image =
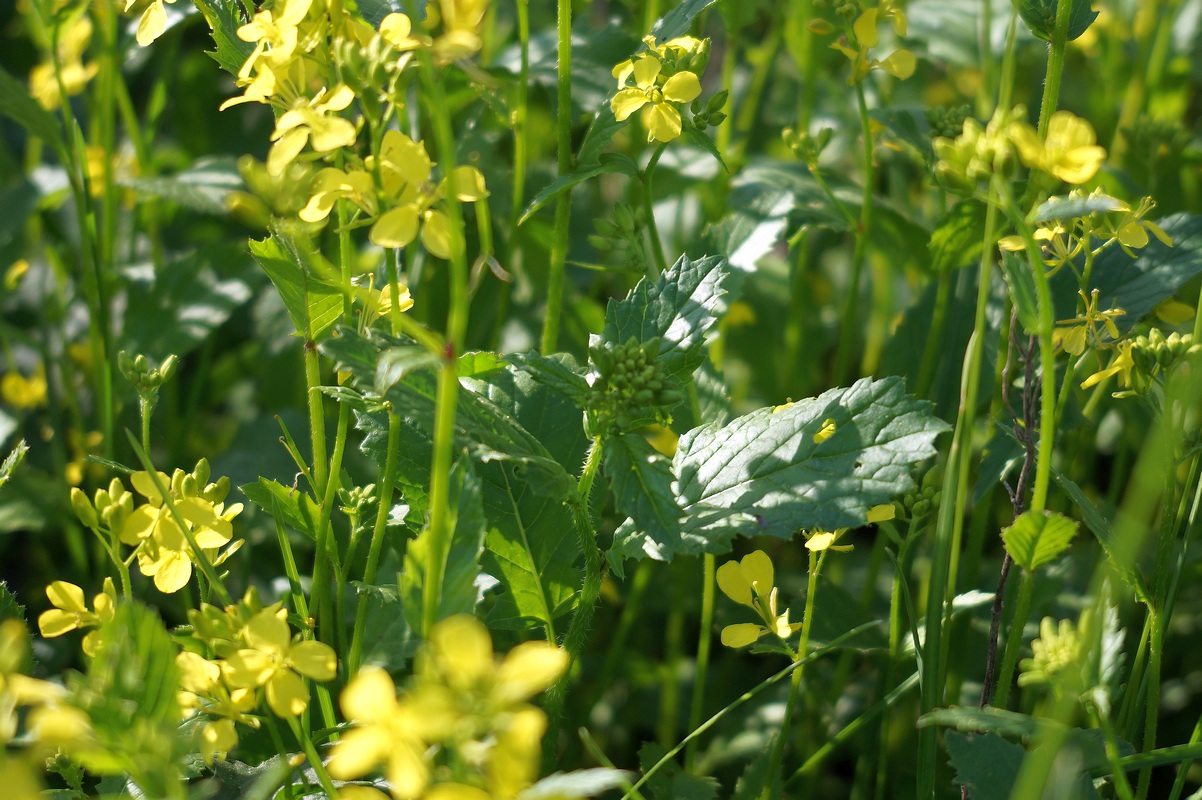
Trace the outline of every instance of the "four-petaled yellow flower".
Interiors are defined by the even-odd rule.
[[[739,562],[731,561],[724,564],[717,570],[716,577],[719,588],[734,602],[750,607],[760,615],[762,623],[739,623],[726,626],[721,633],[722,645],[740,649],[753,643],[765,634],[772,634],[784,640],[801,628],[801,623],[790,624],[788,610],[777,614],[777,590],[774,586],[774,570],[771,560],[763,551],[757,550],[747,555]]]
[[[83,56],[89,46],[93,32],[93,24],[82,7],[73,19],[69,18],[60,25],[60,31],[56,45],[58,68],[52,58],[35,66],[30,72],[30,94],[44,109],[53,111],[62,104],[59,80],[66,95],[71,96],[80,94],[88,82],[98,73],[99,65],[95,62],[83,64]]]
[[[1065,352],[1078,357],[1083,353],[1088,342],[1092,341],[1095,346],[1102,347],[1107,346],[1107,342],[1102,337],[1103,328],[1112,341],[1120,339],[1120,333],[1113,319],[1126,314],[1122,308],[1115,308],[1105,311],[1098,311],[1099,290],[1094,289],[1088,298],[1082,291],[1077,292],[1086,306],[1084,312],[1079,316],[1058,322],[1059,327],[1053,330],[1053,343],[1062,347]]]
[[[238,744],[235,722],[240,722],[254,728],[260,727],[258,719],[250,715],[256,704],[255,690],[250,688],[228,689],[221,680],[222,666],[188,650],[177,654],[176,661],[180,676],[179,702],[186,718],[200,711],[212,718],[201,726],[199,733],[201,756],[210,765],[216,760],[223,760],[228,752]]]
[[[1089,122],[1067,111],[1062,110],[1054,113],[1050,119],[1046,135],[1042,141],[1035,130],[1027,123],[1017,123],[1011,127],[1011,136],[1022,160],[1028,167],[1042,170],[1069,184],[1082,184],[1093,178],[1106,158],[1105,149],[1096,144],[1096,135]]]
[[[1120,386],[1125,389],[1132,386],[1132,373],[1135,368],[1131,341],[1126,341],[1119,344],[1115,355],[1107,368],[1102,369],[1085,379],[1081,384],[1081,388],[1087,389],[1111,377],[1118,376]]]
[[[895,32],[900,36],[904,36],[907,29],[906,19],[902,10],[891,2],[885,2],[879,7],[865,10],[851,26],[855,40],[854,47],[842,40],[834,42],[829,46],[845,55],[852,63],[852,69],[847,81],[847,85],[853,85],[864,80],[873,68],[879,68],[899,79],[905,79],[911,76],[916,68],[916,57],[903,47],[881,60],[869,58],[869,51],[878,44],[877,24],[880,18],[891,18]]]
[[[357,135],[355,124],[335,113],[349,107],[354,98],[354,91],[344,84],[336,86],[333,90],[322,89],[312,99],[302,98],[279,118],[271,138],[274,143],[270,150],[266,161],[268,173],[274,177],[283,174],[285,168],[297,158],[307,142],[319,154],[354,145]]]
[[[55,581],[46,587],[47,597],[54,607],[42,613],[38,619],[39,630],[44,638],[55,638],[73,630],[100,626],[112,620],[115,616],[117,595],[112,579],[106,577],[103,584],[103,591],[93,597],[93,612],[87,608],[83,590],[78,586],[65,581]],[[100,643],[100,631],[91,631],[83,638],[82,649],[87,655],[94,656]]]
[[[330,681],[336,676],[337,660],[334,650],[324,643],[313,641],[292,642],[286,610],[273,611],[265,609],[251,618],[242,634],[248,647],[236,651],[224,662],[223,673],[227,683],[232,689],[252,689],[265,686],[268,705],[279,717],[294,717],[302,713],[309,704],[309,691],[301,676],[320,681]]]
[[[27,410],[46,405],[48,388],[44,365],[39,364],[35,371],[27,377],[16,371],[9,372],[0,379],[0,396],[6,404],[16,409]]]
[[[810,531],[801,531],[806,539],[806,548],[813,552],[833,551],[846,552],[854,549],[854,545],[838,545],[837,543],[850,528],[839,528],[832,531],[825,531],[818,529]],[[893,519],[896,513],[896,507],[892,504],[882,504],[870,508],[867,513],[866,524],[872,524]]]
[[[633,62],[628,74],[624,72],[617,77],[625,83],[632,76],[635,86],[621,89],[611,101],[611,107],[617,120],[624,121],[646,105],[650,106],[648,117],[648,141],[668,142],[680,136],[682,129],[682,117],[675,103],[688,103],[700,96],[701,88],[698,77],[694,72],[680,71],[665,80],[661,86],[658,80],[662,69],[661,61],[653,55],[643,55]]]

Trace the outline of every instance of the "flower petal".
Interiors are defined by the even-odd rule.
[[[727,626],[722,630],[720,638],[723,645],[734,648],[740,648],[750,645],[767,631],[763,626],[752,623],[742,623]]]
[[[83,589],[67,581],[54,581],[46,587],[46,595],[50,602],[58,609],[66,611],[81,613],[87,611]]]
[[[418,233],[418,220],[417,209],[411,205],[405,205],[393,209],[380,216],[372,227],[369,236],[370,241],[378,246],[390,248],[399,248],[407,246],[415,239]]]
[[[530,641],[519,645],[511,650],[497,670],[496,681],[496,691],[501,702],[510,703],[525,700],[547,689],[565,673],[569,660],[565,651],[547,642]]]
[[[58,637],[79,627],[79,618],[78,614],[57,609],[51,609],[42,613],[38,618],[38,626],[42,636],[46,638]]]
[[[664,142],[672,141],[680,135],[682,128],[682,122],[680,113],[677,108],[670,103],[665,102],[654,105],[651,109],[649,124],[649,140]]]
[[[300,715],[307,708],[309,701],[309,692],[303,680],[294,672],[284,669],[277,669],[267,683],[266,688],[266,697],[269,706],[277,716],[288,718]]]
[[[279,616],[277,611],[269,608],[256,613],[247,624],[244,633],[245,639],[249,647],[269,654],[282,654],[288,651],[291,634],[290,628],[285,620]]]
[[[347,731],[334,746],[327,766],[331,776],[339,780],[348,780],[360,777],[370,772],[385,759],[393,748],[393,742],[386,729],[378,726],[371,726]]]
[[[288,652],[288,660],[291,666],[300,674],[318,681],[329,681],[335,677],[337,670],[337,657],[333,649],[328,645],[315,641],[304,641],[292,646]]]
[[[448,217],[441,211],[428,211],[421,232],[421,241],[426,250],[438,258],[449,259],[451,247],[450,222]]]
[[[636,111],[644,106],[649,100],[643,91],[636,89],[623,89],[617,93],[611,101],[611,108],[617,121],[625,121]]]
[[[641,89],[648,89],[653,87],[662,68],[661,62],[656,57],[645,55],[636,60],[633,66],[633,73],[637,86]]]
[[[663,96],[667,99],[676,102],[687,103],[697,98],[701,92],[701,86],[697,75],[689,71],[681,71],[669,78],[662,89]]]
[[[767,596],[774,584],[774,569],[770,558],[760,549],[745,556],[740,563],[743,575],[749,584],[755,585],[760,595]]]
[[[340,697],[341,708],[348,719],[359,721],[380,721],[394,717],[397,704],[395,686],[387,671],[379,667],[369,666],[361,669],[347,685]]]
[[[747,606],[752,606],[752,597],[751,586],[745,578],[738,562],[731,561],[725,563],[717,569],[716,578],[719,589],[736,603]]]

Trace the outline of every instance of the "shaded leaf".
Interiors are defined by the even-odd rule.
[[[412,630],[400,604],[400,597],[395,581],[378,586],[357,584],[356,591],[366,595],[367,608],[363,639],[364,643],[363,664],[379,666],[394,674],[402,671],[418,650],[421,638]],[[399,561],[395,553],[390,549],[379,564],[378,580],[399,581],[398,569]]]
[[[1038,332],[1038,303],[1034,276],[1028,262],[1016,253],[1003,252],[1001,262],[1009,296],[1018,316],[1019,321],[1025,331],[1033,333]]]
[[[1105,195],[1091,195],[1081,197],[1065,196],[1053,196],[1038,207],[1033,221],[1040,224],[1052,221],[1059,221],[1088,216],[1092,214],[1116,211],[1123,208],[1124,204],[1115,198]]]
[[[410,627],[416,630],[423,630],[428,603],[435,603],[434,622],[456,614],[473,614],[476,606],[477,592],[474,582],[479,573],[486,525],[482,507],[481,487],[469,461],[461,460],[452,467],[447,505],[449,538],[440,547],[429,525],[406,546],[404,568],[399,579],[401,609]],[[432,571],[440,576],[437,590],[426,584]]]
[[[637,167],[628,157],[618,154],[603,154],[595,165],[582,166],[575,171],[557,178],[550,184],[538,192],[518,221],[519,226],[552,200],[588,179],[604,174],[612,174],[616,173],[634,175],[638,173]]]
[[[576,406],[583,408],[587,405],[589,396],[589,386],[580,368],[570,354],[562,353],[544,356],[535,351],[507,355],[506,359],[519,369],[527,373],[536,381],[570,399]]]
[[[118,180],[118,185],[134,189],[140,196],[172,201],[190,210],[217,215],[225,215],[227,211],[224,200],[229,192],[243,188],[244,184],[232,157],[199,158],[187,169],[173,176],[144,178],[136,177]]]
[[[24,623],[26,619],[25,614],[25,607],[17,601],[16,597],[9,588],[6,582],[0,580],[0,621],[8,619],[16,619]]]
[[[1029,29],[1037,38],[1050,41],[1053,35],[1059,0],[1015,0],[1015,6]],[[1092,10],[1091,0],[1071,0],[1072,6],[1067,33],[1067,41],[1073,41],[1082,35],[1098,16],[1098,12]]]
[[[671,548],[678,537],[679,521],[683,514],[672,491],[673,474],[670,460],[652,447],[644,437],[638,434],[625,433],[605,438],[602,451],[604,473],[609,482],[617,511],[633,519],[635,530],[626,532],[626,536],[648,536],[661,546]]]
[[[686,773],[676,761],[669,760],[651,775],[646,784],[649,795],[655,800],[715,800],[720,785],[715,778],[697,776]],[[639,760],[644,773],[650,772],[667,754],[667,750],[657,743],[647,742],[639,750]]]
[[[965,735],[951,730],[944,739],[952,767],[956,770],[955,783],[967,788],[973,800],[1008,800],[1026,752],[1024,748],[1007,740],[995,733]]]
[[[972,263],[979,255],[982,245],[982,234],[985,218],[985,206],[977,201],[965,200],[956,204],[937,222],[930,239],[931,267],[934,271],[950,270]]]
[[[1057,512],[1029,510],[1017,518],[1013,524],[1002,531],[1002,540],[1006,550],[1017,564],[1028,571],[1033,571],[1055,560],[1068,548],[1077,531],[1077,523]]]
[[[321,515],[318,506],[307,493],[283,485],[276,481],[261,477],[257,482],[243,485],[238,488],[244,495],[270,515],[277,508],[282,516],[279,522],[301,533],[312,541],[316,541],[316,530]]]
[[[730,170],[717,146],[716,142],[708,132],[697,129],[691,122],[684,131],[685,137],[714,158],[719,164],[725,172],[729,174]]]
[[[30,95],[24,83],[16,78],[4,69],[0,67],[0,115],[6,116],[23,127],[29,135],[42,140],[51,146],[59,155],[61,161],[67,164],[66,149],[59,122],[52,114],[41,107]]]
[[[651,32],[656,38],[657,43],[661,43],[667,40],[682,36],[688,33],[695,18],[706,9],[715,4],[719,0],[683,0],[655,23]]]
[[[927,164],[932,163],[934,159],[930,125],[923,110],[919,108],[877,108],[869,112],[870,118],[881,123],[899,140],[911,146]]]
[[[255,46],[253,42],[244,42],[237,37],[237,29],[244,23],[239,5],[235,0],[197,0],[196,5],[204,16],[210,27],[216,50],[208,52],[226,72],[236,76]]]

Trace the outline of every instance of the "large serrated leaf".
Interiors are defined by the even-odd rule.
[[[238,38],[237,31],[243,22],[241,17],[239,4],[234,0],[196,0],[196,4],[204,16],[210,27],[216,50],[208,52],[225,71],[232,75],[237,75],[248,56],[254,51],[254,43],[245,42]]]
[[[280,514],[279,522],[301,533],[314,542],[317,528],[321,516],[319,507],[308,494],[266,478],[260,478],[258,481],[240,486],[239,490],[252,502],[269,514],[276,512]]]
[[[424,631],[426,619],[434,622],[456,614],[474,612],[477,598],[475,581],[480,571],[480,559],[483,549],[486,522],[484,517],[480,482],[472,469],[470,461],[461,460],[451,470],[448,502],[450,538],[439,548],[428,526],[408,544],[405,554],[405,564],[399,580],[402,609],[410,628]],[[433,572],[439,578],[429,586],[428,579]],[[426,610],[431,601],[435,605],[431,616]]]
[[[518,368],[529,374],[534,380],[563,395],[582,408],[587,404],[589,396],[589,386],[582,371],[570,354],[563,353],[544,356],[535,351],[531,351],[524,353],[507,355],[506,359]]]
[[[967,265],[977,258],[981,249],[985,215],[985,205],[973,200],[965,200],[955,205],[937,222],[930,239],[931,267],[937,272]]]
[[[678,537],[679,520],[683,515],[672,490],[673,475],[670,460],[652,447],[642,435],[627,433],[605,438],[603,446],[603,471],[609,482],[617,510],[631,518],[640,534],[648,536],[662,547],[671,547]]]
[[[23,127],[29,134],[46,142],[57,152],[64,163],[67,161],[65,144],[59,123],[54,116],[40,106],[30,95],[24,84],[4,69],[0,67],[0,115],[8,117]]]
[[[681,438],[673,467],[678,479],[676,494],[687,515],[680,547],[685,552],[724,550],[732,536],[765,534],[789,539],[801,528],[831,529],[864,525],[868,509],[912,489],[911,468],[936,453],[932,441],[949,426],[931,414],[931,404],[906,395],[902,379],[894,377],[876,381],[864,378],[849,388],[830,390],[823,395],[776,408],[766,408],[738,418],[725,427],[708,426],[691,431]],[[827,438],[815,436],[833,422],[836,431]]]
[[[1024,748],[1007,740],[996,733],[967,735],[951,730],[945,737],[945,745],[949,753],[951,766],[956,770],[955,782],[969,790],[969,796],[976,800],[1008,800],[1026,752]]]
[[[696,260],[683,256],[653,283],[644,278],[624,300],[610,302],[606,312],[606,322],[600,339],[605,342],[623,345],[631,336],[641,343],[657,337],[661,340],[659,360],[668,374],[678,376],[689,375],[704,362],[704,337],[723,309],[727,272],[724,258],[711,256]]]
[[[1015,563],[1030,572],[1055,560],[1068,548],[1077,531],[1077,523],[1057,512],[1029,510],[1018,517],[1012,525],[1002,531],[1002,540],[1005,548]]]
[[[309,341],[315,341],[336,323],[343,310],[343,300],[340,288],[309,273],[301,261],[290,248],[283,246],[280,239],[273,235],[262,241],[251,240],[249,244],[252,255],[276,287],[298,333]]]
[[[740,175],[733,183],[728,214],[709,228],[709,235],[715,246],[725,255],[732,266],[748,272],[753,271],[762,257],[774,249],[788,227],[790,213],[794,206],[794,194],[786,188]]]

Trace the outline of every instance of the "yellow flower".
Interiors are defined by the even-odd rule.
[[[103,584],[103,591],[92,598],[95,611],[89,611],[86,605],[83,591],[80,587],[65,581],[55,581],[46,587],[46,594],[54,608],[43,612],[38,619],[39,630],[44,638],[54,638],[73,630],[100,626],[114,619],[117,596],[112,579],[106,577]],[[99,645],[100,631],[91,631],[83,640],[82,649],[89,656],[95,655]]]
[[[265,609],[254,616],[242,631],[247,647],[232,654],[224,663],[223,671],[227,684],[233,689],[250,689],[265,686],[268,705],[279,717],[293,717],[302,713],[309,703],[309,692],[301,676],[320,681],[330,681],[336,676],[337,656],[328,645],[314,641],[292,642],[285,609],[275,612]]]
[[[382,316],[391,312],[392,308],[392,289],[391,285],[386,285],[380,291],[377,300],[377,313]],[[397,284],[399,298],[398,309],[401,313],[409,310],[413,307],[414,302],[410,295],[409,289],[403,284]]]
[[[342,692],[340,703],[347,720],[357,724],[334,745],[328,766],[331,776],[343,781],[364,776],[382,763],[395,798],[411,798],[420,796],[430,782],[431,770],[425,759],[427,744],[422,735],[431,733],[430,726],[445,727],[447,723],[444,713],[426,714],[411,702],[398,702],[395,686],[391,678],[383,668],[369,666],[360,670]]]
[[[802,531],[803,535],[806,539],[806,548],[813,552],[820,552],[828,550],[842,552],[851,551],[855,547],[851,545],[837,545],[839,540],[850,528],[837,528],[833,532],[816,529],[812,531]],[[893,519],[897,511],[893,504],[882,504],[870,508],[867,514],[866,524],[872,524]]]
[[[301,99],[278,119],[271,138],[274,143],[267,157],[267,172],[273,177],[281,175],[286,167],[296,159],[308,142],[315,152],[322,153],[353,145],[357,136],[355,125],[347,119],[337,116],[336,112],[346,109],[354,99],[354,91],[342,83],[330,91],[322,88],[313,99]]]
[[[175,593],[190,581],[195,556],[185,534],[147,472],[139,471],[131,475],[131,484],[149,501],[131,512],[125,519],[120,532],[120,541],[135,547],[139,567],[144,576],[153,577],[156,588],[163,593]],[[221,503],[214,503],[200,496],[180,496],[172,496],[172,503],[179,515],[190,527],[198,546],[205,551],[214,565],[221,563],[241,545],[239,541],[217,558],[217,549],[229,543],[232,537],[232,521],[242,510],[242,504],[234,504],[227,508]],[[161,472],[156,474],[164,487],[169,487],[173,481]]]
[[[246,80],[260,59],[267,60],[269,68],[278,69],[291,60],[298,42],[298,27],[308,12],[313,0],[280,0],[270,8],[258,11],[250,23],[240,27],[237,32],[238,38],[246,42],[253,42],[257,45],[239,71],[239,78]]]
[[[386,133],[382,140],[379,167],[383,192],[397,204],[378,218],[369,232],[369,240],[382,247],[397,248],[408,246],[420,235],[423,246],[434,256],[445,259],[450,258],[450,220],[444,212],[435,207],[442,199],[446,190],[446,179],[434,185],[430,178],[433,166],[423,143],[394,130]],[[461,166],[455,169],[456,198],[462,202],[474,202],[489,196],[482,175],[475,167]],[[375,158],[368,158],[367,167],[374,170]]]
[[[1081,384],[1081,388],[1087,389],[1111,377],[1118,376],[1121,388],[1129,388],[1132,383],[1132,375],[1135,365],[1132,354],[1132,348],[1130,340],[1119,344],[1115,355],[1106,369],[1102,369],[1085,379]]]
[[[65,689],[58,685],[28,677],[21,672],[29,658],[28,637],[23,623],[16,619],[0,620],[0,754],[4,753],[2,745],[12,740],[16,733],[17,723],[16,708],[24,706],[39,706],[56,701],[65,696]]]
[[[33,374],[28,377],[23,376],[18,372],[8,372],[0,381],[0,395],[6,404],[16,409],[23,410],[28,410],[44,406],[47,401],[47,392],[48,386],[44,367],[40,362]]]
[[[152,43],[163,34],[166,28],[167,19],[164,0],[152,0],[143,12],[136,31],[136,39],[139,45],[145,47]],[[127,0],[124,10],[127,14],[137,0]],[[174,3],[176,0],[165,0],[168,3]]]
[[[45,110],[55,110],[60,106],[63,99],[60,94],[59,79],[67,96],[79,95],[86,85],[98,72],[98,65],[94,62],[84,65],[82,58],[90,43],[93,31],[93,25],[87,14],[81,11],[78,16],[63,25],[56,46],[59,68],[57,77],[53,60],[49,60],[34,67],[30,74],[30,93]]]
[[[873,68],[879,68],[899,79],[905,79],[911,76],[916,68],[916,59],[911,52],[903,48],[897,50],[883,60],[869,58],[869,51],[878,44],[877,26],[879,17],[892,18],[895,31],[900,35],[905,35],[906,21],[903,10],[888,2],[879,7],[867,9],[858,17],[852,27],[856,46],[853,47],[841,40],[831,44],[831,48],[843,53],[852,63],[852,69],[847,81],[848,86],[864,80]]]
[[[1133,248],[1144,248],[1150,241],[1148,234],[1150,231],[1164,246],[1173,247],[1173,240],[1154,221],[1143,219],[1156,205],[1152,197],[1143,197],[1135,210],[1125,206],[1120,209],[1121,216],[1109,226],[1109,232],[1128,256],[1136,258]]]
[[[434,52],[437,63],[446,64],[473,55],[481,49],[482,45],[479,30],[488,5],[488,0],[440,0],[439,6],[444,33],[435,41]]]
[[[297,215],[306,222],[318,222],[327,218],[337,199],[348,199],[372,216],[376,213],[375,185],[370,174],[360,170],[345,171],[331,167],[320,170],[313,180],[314,193],[306,205]]]
[[[1021,122],[1013,124],[1010,134],[1023,162],[1029,167],[1042,170],[1069,184],[1082,184],[1093,178],[1106,158],[1106,150],[1096,144],[1095,132],[1089,122],[1067,111],[1062,110],[1054,113],[1050,119],[1045,139],[1041,142],[1037,133],[1030,125]]]
[[[1038,227],[1033,234],[1033,240],[1040,242],[1041,254],[1044,262],[1052,275],[1065,264],[1070,262],[1085,249],[1086,244],[1084,239],[1074,235],[1060,224]],[[1026,249],[1025,241],[1020,235],[1003,237],[998,244],[1000,249],[1012,252],[1020,252]]]
[[[771,560],[763,551],[757,550],[745,556],[740,562],[730,561],[717,568],[716,579],[719,587],[733,602],[750,607],[760,615],[762,623],[739,623],[726,626],[721,633],[721,641],[724,646],[739,648],[750,645],[765,634],[772,634],[784,640],[801,627],[801,623],[790,625],[787,611],[777,614],[777,590],[774,586],[774,570]]]
[[[1065,352],[1078,356],[1083,353],[1088,342],[1092,341],[1096,347],[1104,347],[1108,344],[1101,336],[1103,328],[1113,342],[1121,336],[1114,319],[1125,314],[1124,309],[1116,308],[1106,311],[1098,311],[1099,290],[1094,289],[1088,298],[1082,291],[1077,292],[1086,306],[1082,315],[1066,320],[1058,321],[1057,325],[1064,326],[1056,328],[1053,332],[1053,343],[1062,346]]]
[[[624,121],[645,105],[651,106],[648,116],[648,141],[668,142],[680,136],[682,129],[682,118],[675,103],[688,103],[700,96],[701,88],[698,76],[694,72],[684,71],[678,72],[667,79],[661,86],[658,81],[663,66],[657,57],[647,54],[635,60],[628,74],[622,73],[623,82],[633,77],[635,86],[621,89],[612,99],[611,107],[618,121]]]
[[[43,797],[41,783],[38,773],[28,761],[0,752],[0,786],[4,787],[6,797],[12,800],[39,800]]]
[[[380,23],[379,34],[383,39],[395,48],[403,52],[430,45],[431,41],[428,36],[412,36],[412,23],[409,17],[403,13],[395,12],[386,15]]]
[[[186,717],[201,711],[212,719],[202,725],[199,732],[201,756],[210,765],[216,760],[224,760],[228,752],[238,744],[235,722],[240,722],[256,729],[260,726],[258,719],[250,715],[256,704],[255,691],[249,688],[229,690],[221,681],[221,666],[192,652],[184,651],[177,655],[176,662],[180,675],[179,703]]]

